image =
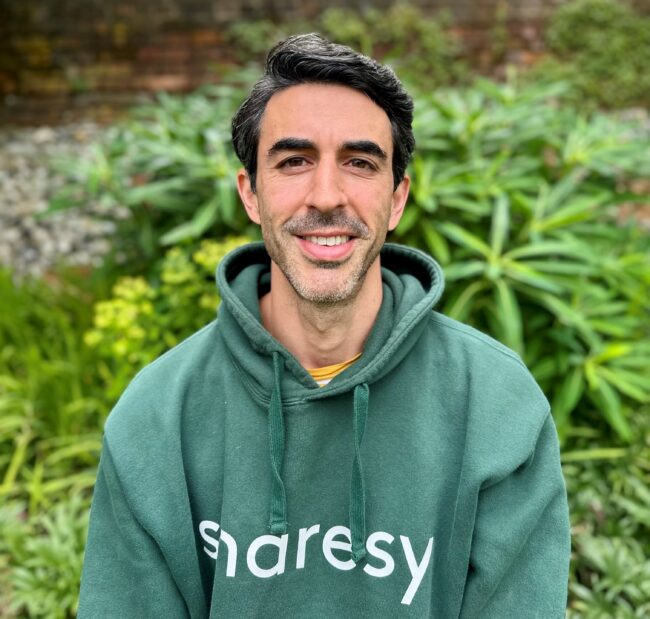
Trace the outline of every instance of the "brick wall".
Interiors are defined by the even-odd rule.
[[[355,6],[354,2],[323,0],[109,0],[0,0],[0,122],[49,122],[76,117],[81,109],[101,110],[104,105],[110,110],[132,101],[136,93],[161,90],[186,91],[206,81],[215,81],[218,65],[233,60],[224,42],[224,29],[231,21],[257,18],[290,19],[314,17],[325,8],[335,5]],[[420,0],[415,3],[431,14],[445,8],[453,18],[455,32],[479,55],[499,10],[505,9],[509,26],[515,35],[513,41],[524,50],[539,45],[540,24],[560,0]],[[371,3],[379,7],[393,4],[390,0]]]

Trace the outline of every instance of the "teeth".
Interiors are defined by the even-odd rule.
[[[328,237],[316,236],[306,236],[305,239],[310,242],[316,244],[324,246],[333,246],[342,244],[348,242],[351,238],[348,236],[332,236]]]

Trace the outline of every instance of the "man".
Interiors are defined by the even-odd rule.
[[[219,265],[218,282],[223,300],[218,319],[140,372],[107,420],[104,449],[95,493],[81,591],[79,617],[412,617],[555,618],[564,617],[569,549],[567,506],[556,437],[548,403],[517,356],[488,337],[431,310],[442,292],[442,271],[432,259],[417,250],[383,244],[387,233],[399,223],[410,188],[405,170],[412,151],[412,101],[390,69],[314,34],[289,38],[270,52],[265,73],[233,119],[233,144],[245,167],[238,175],[239,194],[250,218],[261,226],[264,242],[235,250]]]

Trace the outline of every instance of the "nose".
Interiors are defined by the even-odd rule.
[[[328,158],[324,158],[319,161],[312,174],[309,191],[307,197],[307,205],[323,211],[329,211],[345,205],[347,201],[345,193],[343,189],[343,180],[337,162]]]

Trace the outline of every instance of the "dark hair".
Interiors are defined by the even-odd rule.
[[[345,46],[333,43],[315,33],[292,36],[277,44],[268,54],[265,72],[252,89],[250,94],[237,111],[232,122],[232,140],[235,151],[248,173],[253,191],[256,185],[257,157],[261,121],[268,101],[277,92],[291,86],[307,83],[320,83],[344,85],[365,93],[370,99],[384,110],[390,120],[393,144],[392,168],[395,188],[402,180],[415,145],[412,129],[413,101],[391,69]]]

